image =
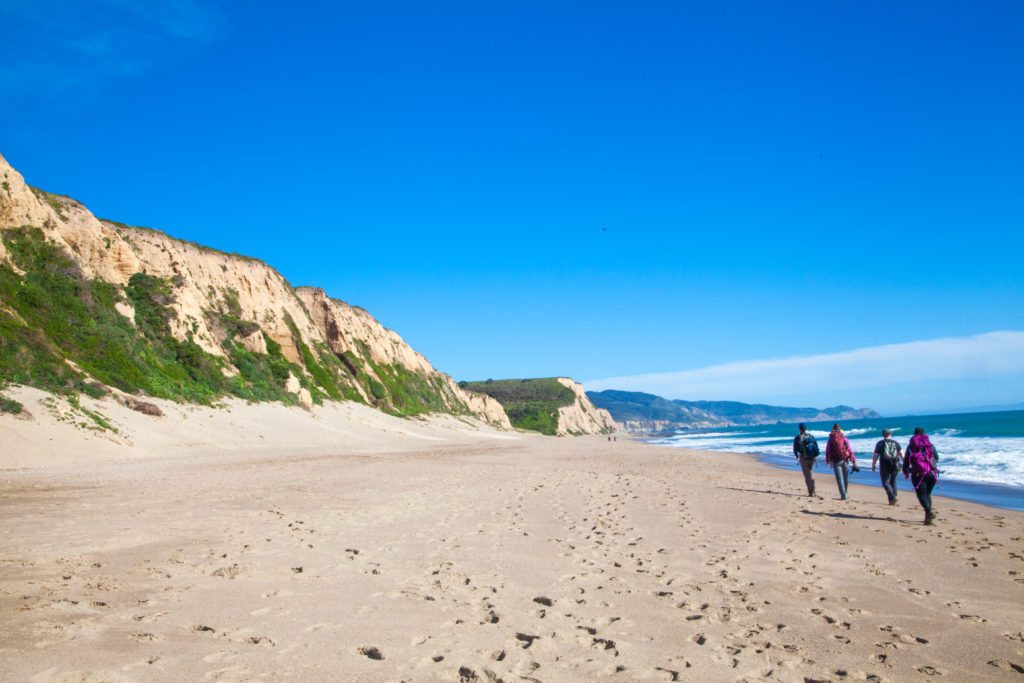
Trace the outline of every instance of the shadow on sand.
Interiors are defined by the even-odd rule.
[[[720,489],[737,491],[749,493],[757,493],[774,495],[792,497],[801,498],[805,499],[809,497],[805,494],[795,494],[782,491],[752,489],[733,487],[727,487],[719,486]]]
[[[843,512],[815,511],[804,508],[800,511],[805,514],[817,516],[825,516],[838,519],[854,519],[896,523],[916,526],[922,523],[898,519],[888,516],[861,515]],[[720,486],[716,487],[725,490],[800,498],[805,500],[809,497],[805,494],[796,494],[783,491]],[[882,505],[889,507],[884,503],[877,503],[870,501],[861,501],[861,504],[874,505]]]
[[[802,508],[801,512],[808,515],[819,516],[825,516],[840,519],[848,519],[865,520],[885,522],[891,522],[908,525],[919,525],[922,523],[917,523],[906,520],[897,519],[892,517],[884,517],[868,515],[860,515],[843,512],[814,511]]]

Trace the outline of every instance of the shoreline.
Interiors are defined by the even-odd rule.
[[[1017,680],[1022,665],[1019,606],[1024,600],[1024,563],[1018,558],[1024,514],[958,501],[944,502],[937,527],[923,527],[915,505],[895,508],[857,496],[846,502],[805,497],[802,478],[741,455],[662,448],[624,438],[613,443],[600,436],[553,438],[517,434],[506,440],[433,428],[431,442],[384,431],[348,447],[227,452],[89,463],[78,461],[0,475],[0,529],[5,560],[0,565],[0,608],[5,612],[5,678],[21,680],[255,680],[269,675],[278,680],[428,681],[493,680],[765,680],[798,683],[810,678],[884,681],[951,680]]]
[[[944,498],[973,503],[999,510],[1024,511],[1024,487],[1018,487],[993,483],[973,482],[941,478],[941,470],[938,483],[932,493],[933,498]],[[849,484],[861,488],[876,489],[883,500],[885,496],[878,472],[872,472],[869,465],[855,474],[851,472]],[[769,454],[749,453],[744,455],[748,455],[774,468],[801,473],[798,465],[790,465],[783,457]],[[900,474],[897,478],[898,491],[902,501],[911,501],[917,505],[912,486]],[[834,474],[824,463],[823,455],[814,473],[826,477],[826,483],[835,486]]]
[[[980,504],[1000,510],[1024,512],[1024,487],[990,482],[980,482],[945,478],[941,476],[931,496]],[[752,452],[718,451],[708,450],[704,452],[725,455],[736,455],[748,457],[775,469],[800,473],[800,468],[793,458],[776,454]],[[884,498],[879,475],[870,469],[870,455],[859,459],[858,463],[868,462],[866,467],[862,465],[859,473],[850,473],[849,485],[878,490],[879,495]],[[900,494],[906,496],[900,500],[916,501],[911,485],[900,474],[897,478],[897,487]],[[824,454],[818,460],[815,470],[816,476],[827,477],[827,484],[835,486],[833,473],[824,463]],[[631,440],[661,448],[688,450],[680,447],[658,444],[651,440],[664,437],[650,435],[630,436]]]

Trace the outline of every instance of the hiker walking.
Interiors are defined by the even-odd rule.
[[[815,483],[813,477],[813,469],[817,458],[821,454],[818,445],[814,436],[806,431],[806,426],[803,422],[798,425],[799,433],[795,438],[793,445],[793,452],[800,464],[809,496],[815,497]]]
[[[832,466],[836,479],[841,499],[847,500],[848,476],[848,463],[856,467],[856,459],[849,442],[838,423],[833,425],[826,447],[826,464]]]
[[[889,428],[882,431],[883,439],[877,442],[874,449],[872,463],[872,472],[876,471],[876,464],[880,465],[880,473],[882,485],[888,497],[889,505],[897,505],[897,497],[896,478],[901,466],[902,450],[900,444],[891,438],[892,432]]]
[[[937,481],[938,472],[937,465],[939,455],[922,427],[916,427],[908,445],[902,469],[905,477],[910,478],[915,490],[918,499],[925,512],[924,525],[933,525],[936,515],[932,508],[931,493]]]

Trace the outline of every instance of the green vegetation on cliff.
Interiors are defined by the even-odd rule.
[[[1,396],[0,397],[0,413],[21,414],[23,410],[23,405],[17,401]]]
[[[322,342],[307,344],[294,320],[284,315],[302,365],[287,361],[278,343],[265,334],[267,354],[251,351],[237,340],[262,332],[259,323],[243,318],[237,291],[225,288],[215,309],[204,311],[226,357],[206,353],[190,336],[180,340],[174,336],[176,289],[182,285],[181,277],[168,279],[141,272],[133,274],[125,286],[85,278],[72,256],[48,241],[39,228],[25,227],[0,231],[14,266],[0,264],[0,387],[10,383],[29,385],[72,398],[83,392],[96,396],[104,395],[90,379],[130,393],[142,393],[173,400],[209,404],[228,394],[252,401],[277,401],[295,405],[298,396],[285,390],[290,374],[295,376],[317,404],[326,399],[366,402],[395,415],[408,416],[431,412],[451,412],[456,405],[441,375],[425,376],[397,365],[374,363],[365,344],[339,355]],[[134,320],[129,320],[115,308],[119,303],[133,306]],[[17,412],[21,405],[3,398],[0,412]]]
[[[444,381],[439,375],[429,378],[398,365],[392,364],[377,364],[370,359],[369,363],[376,375],[380,378],[380,383],[371,380],[379,392],[381,387],[388,401],[387,411],[400,416],[409,416],[432,412],[452,412],[446,404],[443,393],[446,389]]]
[[[558,427],[558,409],[573,404],[576,397],[572,390],[562,384],[555,378],[538,379],[489,380],[474,382],[460,382],[459,386],[467,390],[488,395],[501,403],[513,426],[519,428],[538,432],[549,435],[556,435]]]
[[[167,280],[142,273],[134,274],[124,289],[100,280],[87,280],[72,259],[58,247],[46,241],[41,229],[25,227],[2,231],[2,238],[21,275],[6,265],[0,265],[0,382],[25,384],[68,396],[89,390],[85,375],[129,393],[141,391],[156,397],[207,404],[222,395],[233,395],[250,400],[276,400],[293,403],[296,398],[283,389],[290,369],[301,375],[301,370],[278,356],[251,354],[232,344],[233,359],[241,372],[228,378],[224,359],[206,352],[189,338],[182,342],[171,335],[173,287]],[[114,308],[122,300],[135,307],[135,326]],[[81,371],[66,363],[71,360]]]

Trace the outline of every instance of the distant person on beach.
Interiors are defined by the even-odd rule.
[[[937,481],[938,472],[937,465],[939,455],[922,427],[916,427],[908,445],[902,469],[905,477],[909,477],[914,487],[918,499],[925,512],[924,525],[932,525],[936,516],[932,508],[931,493]]]
[[[798,460],[801,466],[809,496],[815,496],[815,484],[813,476],[813,469],[817,458],[820,454],[820,450],[814,436],[807,432],[805,423],[798,424],[799,434],[794,438],[793,449],[794,455]]]
[[[897,505],[897,497],[896,478],[901,465],[902,451],[900,444],[891,438],[892,432],[889,428],[882,431],[883,439],[877,442],[874,450],[872,462],[872,472],[876,471],[876,464],[880,465],[880,473],[882,485],[888,497],[889,505]]]
[[[848,488],[849,464],[856,468],[856,459],[849,442],[838,423],[833,425],[826,447],[826,465],[832,466],[836,479],[841,499],[846,501]]]

